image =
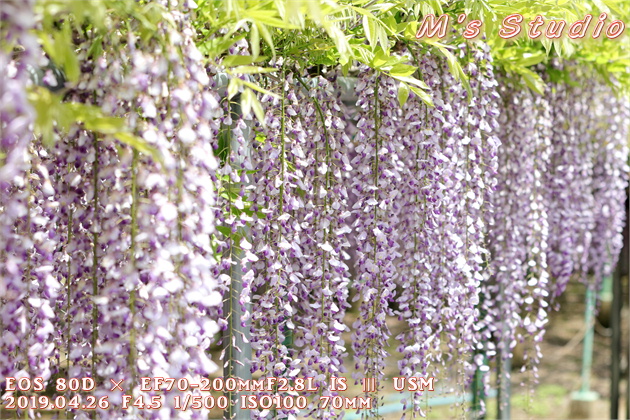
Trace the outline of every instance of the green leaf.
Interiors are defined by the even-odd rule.
[[[346,64],[342,65],[342,75],[345,77],[347,77],[351,68],[352,62],[353,61],[348,61]]]
[[[418,69],[415,67],[410,65],[402,64],[395,64],[389,72],[390,75],[400,77],[405,77],[410,76]]]
[[[275,59],[275,51],[273,39],[268,29],[265,25],[261,25],[257,23],[256,24],[264,40],[271,50],[272,51],[272,55]]]
[[[367,40],[372,47],[376,47],[377,43],[376,30],[376,26],[374,23],[373,19],[369,17],[371,15],[365,14],[362,18],[363,26]]]
[[[262,125],[265,125],[264,118],[265,116],[263,108],[256,95],[252,91],[252,103],[251,105],[254,113],[256,117]]]
[[[260,132],[257,132],[255,136],[255,141],[259,143],[265,143],[267,139],[267,137],[264,133]]]
[[[387,65],[395,65],[392,61],[392,57],[380,50],[378,50],[374,55],[374,57],[371,63],[372,64],[374,68],[382,68],[386,66]]]
[[[228,55],[223,58],[222,63],[225,67],[241,66],[245,65],[249,65],[255,62],[262,61],[268,57],[262,56],[255,57],[248,55]]]
[[[264,67],[250,66],[239,66],[231,69],[230,70],[231,73],[246,74],[274,73],[279,70],[275,68]]]
[[[369,65],[373,64],[375,57],[374,53],[368,49],[367,45],[352,45],[351,47],[354,53],[353,55],[355,59],[359,61],[364,64]],[[348,63],[349,67],[351,63]]]
[[[299,29],[299,27],[284,21],[276,17],[276,12],[272,10],[261,10],[249,10],[244,14],[249,20],[255,24],[261,24],[268,25],[274,27],[286,29]]]
[[[78,59],[72,47],[73,45],[72,35],[68,24],[63,24],[63,31],[57,31],[53,32],[52,37],[48,32],[40,31],[38,34],[43,47],[45,51],[50,57],[54,63],[64,70],[65,75],[70,82],[77,82],[80,72]]]
[[[411,22],[407,22],[403,31],[403,35],[405,39],[416,41],[416,35],[418,31],[418,23],[417,21],[413,21]]]
[[[114,134],[113,133],[113,137],[123,143],[128,145],[142,153],[146,154],[152,157],[157,163],[162,163],[162,157],[158,150],[152,146],[147,143],[143,138],[139,137],[128,132],[119,132]]]
[[[255,94],[251,89],[245,89],[241,96],[241,105],[242,115],[247,116],[253,110],[254,114],[260,123],[264,125],[264,111],[261,104]]]
[[[472,91],[467,76],[464,72],[459,62],[455,56],[443,45],[437,42],[425,41],[438,47],[439,52],[446,57],[450,72],[454,77],[462,83],[462,86],[467,90],[469,101],[472,97]]]
[[[60,101],[59,97],[53,94],[47,89],[40,87],[36,87],[28,92],[28,99],[36,112],[36,117],[34,123],[35,132],[40,134],[42,137],[43,144],[48,147],[52,146],[54,135],[54,127],[53,129],[54,116],[57,112]]]
[[[397,76],[393,74],[390,74],[390,76],[402,82],[404,82],[422,89],[429,89],[429,87],[424,82],[413,77],[405,76]]]
[[[227,91],[228,95],[228,99],[232,99],[238,92],[241,80],[237,78],[232,78],[228,84]]]
[[[545,85],[541,77],[537,74],[530,70],[525,68],[522,68],[517,71],[522,75],[525,82],[530,88],[541,95],[545,93]]]
[[[241,39],[245,38],[246,34],[240,34],[237,36],[227,36],[220,38],[215,38],[201,44],[197,46],[201,52],[206,55],[211,59],[218,57],[231,47],[233,44]],[[252,50],[253,52],[255,47],[252,43]],[[250,39],[252,34],[250,32]],[[248,57],[247,55],[242,57]],[[259,42],[258,47],[259,49]]]
[[[334,24],[329,24],[325,26],[326,32],[333,41],[338,52],[339,58],[339,63],[342,65],[346,64],[352,57],[352,50],[349,43],[345,33]]]
[[[217,148],[215,152],[215,156],[219,158],[222,164],[228,163],[228,156],[230,148],[231,138],[231,130],[229,126],[222,124],[220,129],[217,135]]]
[[[86,129],[103,134],[114,134],[125,130],[126,122],[123,118],[107,116],[104,115],[99,107],[72,102],[62,104],[64,110],[74,117],[75,122],[83,123]]]
[[[229,238],[232,234],[231,228],[230,227],[222,226],[216,226],[215,229],[220,233]]]
[[[603,1],[599,0],[592,0],[594,5],[600,10],[598,11],[604,12],[608,14],[610,14],[610,9]]]
[[[397,96],[401,108],[402,108],[406,102],[409,96],[410,90],[409,91],[409,86],[405,83],[404,82],[400,82],[398,89]]]
[[[540,52],[534,54],[530,53],[524,53],[516,62],[517,65],[525,67],[529,67],[541,63],[545,58],[544,53]]]
[[[429,106],[433,107],[434,105],[431,96],[426,93],[425,91],[414,86],[409,86],[409,87],[413,93],[414,92],[423,102]]]
[[[257,25],[255,25],[255,24],[251,26],[250,33],[250,46],[252,50],[252,55],[255,59],[259,56],[260,52],[260,40],[259,31]]]
[[[381,25],[377,25],[377,26],[376,30],[378,39],[383,51],[386,52],[388,51],[389,47],[388,37],[386,32]]]
[[[95,58],[100,57],[103,52],[102,43],[103,45],[103,36],[99,34],[94,40],[90,46],[87,53],[88,57],[90,57]]]
[[[252,101],[253,93],[251,89],[244,89],[244,90],[241,95],[241,112],[244,117],[246,117],[250,114],[252,106]]]
[[[248,81],[242,80],[239,79],[239,83],[241,83],[245,86],[249,87],[249,88],[257,91],[264,94],[269,95],[275,98],[280,98],[280,96],[270,91],[265,89],[254,83]]]

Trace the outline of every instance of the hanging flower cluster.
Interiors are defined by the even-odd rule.
[[[536,97],[530,92],[515,89],[507,81],[500,87],[504,105],[499,122],[502,146],[499,150],[499,159],[497,177],[497,187],[491,198],[493,213],[488,214],[489,236],[491,259],[483,289],[482,308],[484,315],[482,335],[486,342],[485,350],[491,357],[498,350],[502,357],[508,357],[516,342],[523,339],[523,330],[534,339],[535,351],[529,358],[536,357],[546,321],[546,309],[548,305],[549,277],[547,265],[547,244],[549,237],[547,212],[549,207],[544,175],[549,170],[551,147],[551,122],[548,102],[542,97]]]
[[[322,76],[312,79],[290,73],[279,63],[285,77],[280,87],[280,98],[264,97],[263,102],[267,108],[266,128],[260,126],[252,161],[257,162],[252,177],[253,189],[249,196],[253,217],[249,258],[254,276],[251,280],[252,298],[252,322],[251,341],[254,352],[252,371],[260,370],[264,375],[290,378],[311,377],[319,395],[332,395],[329,386],[331,376],[339,376],[345,369],[342,365],[346,350],[341,334],[347,329],[343,322],[348,303],[348,296],[347,235],[351,230],[346,220],[350,215],[347,202],[346,175],[350,169],[346,145],[348,141],[334,82]],[[336,418],[340,415],[331,408],[323,409],[316,405],[307,409],[316,418]],[[275,416],[295,416],[295,410],[276,411]]]
[[[7,377],[42,377],[48,380],[53,373],[50,359],[54,351],[52,340],[55,334],[53,302],[57,299],[60,285],[53,275],[53,254],[59,238],[55,228],[57,203],[50,173],[45,163],[47,155],[39,142],[33,142],[32,126],[35,115],[27,99],[26,91],[32,66],[40,63],[40,49],[34,36],[29,32],[34,24],[33,2],[16,2],[4,3],[1,11],[3,48],[0,52],[0,62],[8,74],[0,82],[0,261],[0,383]]]
[[[330,390],[331,377],[340,376],[347,370],[343,365],[346,354],[346,347],[341,335],[347,328],[344,323],[344,316],[348,307],[349,278],[348,255],[346,249],[349,245],[347,235],[351,230],[346,219],[350,216],[346,174],[351,170],[347,147],[350,140],[345,133],[345,124],[340,115],[341,106],[335,81],[337,75],[331,74],[329,79],[321,75],[309,80],[310,86],[300,78],[303,88],[297,92],[298,102],[304,104],[301,113],[307,136],[303,147],[305,168],[298,180],[298,188],[304,192],[304,207],[296,216],[302,229],[301,242],[302,255],[299,260],[304,278],[300,285],[300,298],[295,319],[294,344],[298,351],[296,356],[302,361],[302,376],[314,378],[320,397],[338,394]],[[338,418],[341,414],[330,406],[324,409],[316,405],[312,416],[318,419]]]
[[[384,373],[388,341],[390,334],[386,321],[393,313],[390,305],[394,300],[397,274],[394,261],[400,254],[395,230],[398,220],[398,205],[401,192],[397,187],[402,181],[403,164],[400,158],[403,148],[398,131],[402,114],[396,98],[397,85],[390,79],[364,69],[356,84],[358,115],[355,155],[351,162],[353,168],[352,193],[357,197],[353,208],[355,215],[353,226],[357,250],[355,289],[355,299],[360,301],[359,316],[353,325],[352,344],[356,365],[355,379],[366,377],[375,379],[379,390]],[[378,406],[365,415],[377,416]],[[375,397],[374,393],[367,393],[371,397]]]
[[[194,381],[217,368],[205,352],[218,329],[216,318],[209,316],[222,299],[214,274],[214,253],[210,241],[214,228],[214,185],[211,177],[217,167],[211,143],[221,111],[214,95],[204,88],[209,82],[183,8],[171,8],[156,34],[149,39],[136,38],[131,31],[127,33],[127,50],[102,42],[101,47],[109,53],[96,58],[89,53],[90,39],[83,40],[80,55],[82,76],[68,94],[70,100],[100,106],[107,114],[126,116],[129,128],[142,137],[153,154],[141,154],[108,138],[76,127],[59,138],[49,153],[34,141],[30,155],[31,167],[21,184],[7,187],[7,200],[15,201],[17,206],[2,206],[2,223],[9,222],[6,238],[20,238],[19,245],[2,244],[5,261],[16,260],[9,280],[16,285],[10,294],[3,293],[0,311],[4,320],[12,319],[17,328],[4,329],[2,342],[11,347],[26,342],[32,350],[23,353],[8,347],[3,362],[2,380],[7,376],[51,376],[52,351],[56,351],[56,373],[64,377],[96,377],[95,397],[109,396],[108,416],[120,409],[122,392],[110,391],[110,379],[117,381],[126,392],[137,396],[140,376],[187,377]],[[134,414],[152,418],[204,416],[203,410],[175,411],[172,396],[167,394],[162,410]],[[78,419],[87,413],[77,412]]]
[[[630,105],[627,100],[617,97],[607,86],[597,86],[594,90],[594,96],[597,100],[597,106],[590,108],[592,123],[590,132],[595,144],[592,181],[595,220],[591,242],[588,254],[588,270],[592,272],[596,281],[610,275],[618,260],[623,243],[622,231],[626,220],[624,220],[626,195],[625,191],[628,185],[628,145],[627,141],[629,128],[627,122],[630,118]]]
[[[628,113],[627,107],[616,100],[610,89],[587,81],[579,88],[550,83],[545,96],[535,95],[523,90],[508,80],[501,80],[501,95],[504,101],[498,131],[503,144],[499,151],[499,166],[496,190],[490,199],[493,210],[488,219],[488,242],[492,254],[483,287],[481,332],[487,342],[485,348],[486,354],[492,356],[497,347],[503,357],[510,357],[511,351],[518,342],[530,341],[531,347],[526,352],[524,369],[529,369],[537,379],[537,366],[542,356],[540,349],[550,304],[563,292],[570,279],[575,276],[596,290],[603,275],[610,273],[621,248],[621,236],[628,171],[627,162],[627,147],[622,139],[628,129],[615,126],[614,133],[600,126],[601,121],[614,121],[618,114]]]
[[[590,243],[590,233],[593,227],[593,200],[590,182],[592,171],[592,140],[588,130],[582,131],[589,118],[584,114],[583,99],[578,91],[563,85],[552,85],[549,90],[553,124],[552,139],[551,167],[547,175],[546,184],[549,190],[550,208],[554,209],[549,215],[550,236],[548,261],[552,280],[551,293],[553,298],[557,298],[565,289],[567,284],[574,273],[583,279],[585,262],[584,258],[587,254]]]
[[[476,342],[475,323],[481,275],[481,266],[485,258],[484,241],[485,230],[483,209],[488,207],[486,201],[491,194],[496,166],[496,153],[499,143],[495,133],[498,112],[496,86],[490,57],[486,48],[467,52],[462,48],[462,54],[470,54],[467,70],[470,74],[471,88],[476,93],[469,102],[465,88],[446,71],[444,62],[433,56],[426,55],[420,58],[420,68],[430,88],[435,107],[428,107],[413,94],[403,108],[407,123],[400,129],[403,137],[405,170],[403,178],[399,236],[401,244],[400,273],[399,317],[409,324],[408,330],[397,337],[401,343],[398,349],[404,356],[399,365],[402,376],[427,376],[428,372],[437,372],[438,366],[429,367],[430,363],[445,363],[440,340],[445,340],[451,354],[456,356],[463,386],[472,371],[468,360]],[[421,391],[413,395],[413,415],[421,411]]]
[[[295,91],[296,82],[292,74],[288,73],[281,57],[279,64],[282,76],[277,97],[265,96],[262,101],[267,110],[261,141],[254,145],[251,162],[256,162],[252,179],[253,188],[247,200],[252,202],[253,220],[251,230],[252,263],[253,275],[250,282],[252,306],[251,317],[252,372],[259,370],[265,375],[275,377],[296,378],[300,372],[299,359],[294,358],[294,353],[290,343],[298,301],[304,297],[300,285],[305,275],[294,261],[302,257],[301,222],[295,215],[304,207],[304,202],[298,190],[301,176],[306,167],[304,147],[306,133],[301,121],[297,117],[300,107]],[[295,415],[297,409],[286,409],[273,415],[282,418]],[[264,417],[268,414],[264,411],[253,413]]]
[[[33,137],[32,132],[29,128],[34,119],[34,112],[27,98],[25,87],[29,82],[30,70],[33,66],[41,64],[40,49],[36,38],[31,32],[36,20],[33,9],[35,1],[16,1],[5,2],[0,13],[2,24],[0,35],[2,42],[2,48],[0,52],[0,63],[7,74],[0,82],[0,116],[2,124],[2,129],[0,135],[0,180],[4,188],[13,181],[15,176],[22,176],[28,159],[28,146]],[[14,61],[14,55],[20,59]]]
[[[565,289],[570,277],[574,275],[594,290],[598,290],[603,275],[609,274],[617,259],[621,248],[621,232],[624,223],[623,212],[628,171],[626,157],[620,154],[627,152],[627,147],[622,139],[626,138],[628,128],[615,122],[629,112],[627,104],[617,99],[610,89],[590,81],[584,81],[580,87],[569,87],[553,83],[549,94],[554,122],[552,163],[553,167],[547,180],[551,204],[554,209],[550,214],[550,253],[549,258],[551,274],[555,281],[550,292],[553,298],[557,298]],[[606,128],[601,127],[602,121],[607,121]],[[616,210],[613,215],[610,211],[613,206]],[[602,182],[606,182],[606,189],[602,188]],[[607,200],[600,194],[606,194]]]

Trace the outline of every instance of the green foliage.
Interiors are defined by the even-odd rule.
[[[137,38],[145,42],[156,37],[157,26],[164,23],[164,8],[155,2],[131,2],[116,0],[107,0],[92,2],[57,0],[40,0],[36,3],[35,10],[39,23],[36,33],[43,50],[55,66],[61,69],[67,78],[69,87],[75,87],[80,75],[78,51],[79,43],[88,42],[87,56],[94,58],[108,53],[104,48],[114,49],[125,48],[126,32],[131,30]],[[55,138],[55,132],[66,133],[73,124],[81,124],[82,128],[94,132],[101,137],[110,136],[152,157],[157,163],[162,160],[156,149],[147,144],[145,140],[128,131],[129,125],[125,118],[105,115],[99,107],[75,102],[65,102],[62,96],[36,86],[29,91],[29,100],[37,112],[35,127],[36,134],[41,135],[45,145],[51,146]]]
[[[231,44],[228,39],[238,40],[246,37],[250,41],[251,55],[240,59],[229,58],[222,63],[231,74],[248,74],[234,67],[250,64],[255,60],[261,61],[281,55],[296,63],[298,69],[320,66],[340,66],[346,75],[358,62],[397,79],[402,83],[399,97],[402,104],[411,89],[429,104],[431,99],[424,91],[415,67],[402,61],[396,54],[403,44],[421,42],[423,47],[447,58],[451,73],[469,89],[460,58],[452,51],[455,45],[467,41],[460,37],[465,24],[472,19],[481,19],[486,40],[493,49],[496,66],[508,73],[536,92],[542,92],[544,84],[540,74],[532,67],[539,64],[548,65],[554,57],[592,70],[607,80],[619,81],[622,89],[627,89],[630,84],[627,43],[620,39],[571,40],[565,37],[559,40],[532,40],[525,36],[514,40],[504,40],[497,35],[503,17],[519,12],[524,18],[523,31],[527,30],[526,22],[541,14],[546,19],[565,19],[569,25],[589,12],[596,17],[602,12],[610,13],[609,21],[616,18],[630,23],[630,6],[622,0],[543,0],[510,2],[506,0],[463,0],[452,2],[434,0],[421,2],[406,0],[377,1],[371,0],[341,0],[326,2],[292,0],[244,1],[205,0],[199,3],[197,26],[201,36],[212,41],[201,42],[209,59],[219,62]],[[435,39],[418,41],[415,37],[420,21],[428,14],[437,14],[448,13],[455,32],[442,40]],[[462,24],[456,24],[459,13],[467,13],[467,20]],[[222,28],[226,34],[215,40],[211,37]]]
[[[111,136],[143,153],[150,155],[157,161],[161,162],[161,157],[156,149],[147,144],[145,140],[128,132],[126,119],[119,117],[105,116],[99,107],[75,102],[63,102],[61,96],[41,87],[35,87],[29,91],[28,98],[36,112],[35,133],[41,136],[44,144],[49,147],[53,144],[56,131],[66,133],[73,124],[81,124],[83,128],[103,136]]]
[[[630,54],[626,34],[617,39],[551,40],[531,40],[526,35],[513,40],[504,40],[497,35],[503,17],[516,13],[524,15],[523,32],[528,29],[526,23],[538,15],[548,19],[565,19],[569,24],[589,13],[596,19],[602,11],[609,14],[608,22],[616,18],[630,24],[630,3],[624,0],[537,0],[533,1],[481,0],[460,0],[453,2],[438,0],[332,0],[324,1],[302,0],[198,0],[198,9],[191,11],[199,49],[208,61],[224,69],[230,80],[228,87],[229,99],[239,94],[243,112],[252,112],[262,122],[264,117],[258,94],[278,95],[267,88],[267,78],[279,78],[274,59],[281,56],[293,70],[339,66],[346,75],[354,71],[359,63],[399,80],[398,100],[403,105],[412,91],[428,104],[432,102],[416,66],[400,57],[399,50],[410,43],[420,43],[422,49],[441,55],[447,60],[451,73],[469,89],[463,59],[454,50],[455,46],[468,41],[460,37],[465,24],[472,19],[481,19],[487,43],[492,47],[495,66],[538,93],[545,89],[540,67],[552,80],[570,83],[575,69],[587,74],[600,77],[625,92],[630,91]],[[104,54],[106,48],[124,48],[128,30],[144,42],[156,37],[158,25],[168,23],[164,8],[155,2],[110,0],[94,1],[38,0],[36,10],[39,22],[37,34],[43,49],[68,78],[70,84],[76,83],[80,72],[77,48],[79,42],[89,42],[88,55],[94,57]],[[35,89],[29,95],[38,112],[37,128],[48,144],[53,141],[52,131],[55,127],[66,128],[74,122],[81,122],[86,128],[102,134],[112,135],[146,153],[154,153],[141,140],[123,131],[124,121],[100,114],[94,108],[65,103],[45,90]],[[443,40],[429,39],[417,40],[415,36],[420,23],[426,15],[448,13],[453,29]],[[242,38],[249,42],[249,54],[230,55],[228,49]],[[549,66],[553,58],[566,63],[564,71]],[[467,13],[467,19],[462,25],[455,22],[459,13]]]

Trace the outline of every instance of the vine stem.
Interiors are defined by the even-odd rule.
[[[379,133],[380,125],[380,114],[379,91],[380,76],[378,73],[375,78],[374,97],[374,133],[375,139],[374,170],[374,177],[373,181],[376,188],[374,190],[374,198],[378,203],[378,189],[379,167],[379,151],[381,146]],[[367,367],[369,372],[377,378],[376,389],[376,398],[378,395],[378,390],[380,387],[380,381],[378,380],[377,369],[372,359],[372,366]],[[375,319],[378,311],[377,302],[380,297],[375,297],[373,300],[371,319]],[[378,265],[377,250],[377,240],[375,234],[373,237],[374,259],[374,264]],[[374,206],[374,228],[377,228],[378,218],[378,205]],[[378,418],[378,402],[372,410],[372,414],[374,418]],[[376,286],[380,286],[380,274],[377,274],[376,282]],[[367,350],[367,354],[372,353],[372,345]]]
[[[131,263],[134,269],[136,268],[136,238],[138,230],[138,223],[137,219],[138,213],[138,187],[137,183],[138,161],[139,154],[137,150],[133,149],[131,177],[132,198],[131,211],[131,236],[130,249]],[[137,362],[137,350],[136,346],[137,332],[135,327],[136,307],[136,285],[133,285],[130,292],[129,303],[129,307],[131,314],[131,321],[129,345],[129,365],[131,369],[131,389],[133,390],[137,381],[136,360]]]
[[[71,297],[72,289],[71,284],[72,280],[71,267],[71,259],[68,257],[67,266],[67,274],[66,283],[67,291],[66,314],[67,342],[66,367],[68,378],[70,380],[70,364],[71,342],[71,318],[70,314],[71,308]],[[71,207],[69,210],[69,216],[67,232],[66,251],[71,242],[73,230],[73,220],[74,212]],[[66,419],[70,419],[70,410],[66,409]]]
[[[284,193],[286,156],[285,143],[285,134],[286,120],[285,105],[286,95],[285,91],[286,75],[286,58],[283,54],[283,58],[281,70],[283,75],[281,83],[282,83],[281,96],[281,116],[280,137],[281,149],[280,162],[281,166],[280,170],[281,182],[279,190],[279,211],[282,216],[284,209]],[[278,362],[279,358],[281,327],[281,323],[277,322],[275,329],[275,360]],[[279,294],[276,287],[276,291],[275,298],[279,308],[281,304]],[[277,382],[274,386],[274,395],[278,395],[278,385]],[[274,408],[273,415],[275,417],[278,411]]]
[[[98,243],[99,239],[98,228],[99,222],[98,213],[98,207],[99,203],[98,196],[99,158],[99,140],[95,134],[93,142],[94,151],[95,151],[93,167],[93,200],[94,222],[92,234],[93,244],[92,291],[92,297],[96,298],[98,294]],[[96,365],[97,361],[96,352],[96,346],[98,338],[98,309],[96,304],[93,300],[92,307],[92,335],[91,339],[92,355],[92,363],[91,370],[92,378],[96,379]]]
[[[283,58],[282,68],[282,72],[283,76],[282,80],[281,113],[280,142],[281,144],[281,182],[279,190],[279,209],[281,214],[283,212],[284,202],[284,193],[285,171],[285,125],[286,121],[285,110],[285,82],[286,78],[285,59]]]
[[[30,175],[26,183],[26,186],[28,194],[26,202],[27,207],[26,222],[26,228],[31,244],[33,243],[33,237],[31,223],[32,225],[31,210],[32,210],[31,203],[33,199],[33,193],[31,185],[32,179],[32,168],[27,173]],[[31,305],[29,304],[28,297],[32,295],[30,290],[32,269],[33,268],[32,259],[32,252],[29,252],[27,258],[27,265],[24,277],[26,285],[26,299],[24,299],[24,305],[27,320],[31,311]],[[33,377],[31,366],[27,351],[26,356],[26,367],[31,377]],[[29,409],[25,409],[23,413],[25,419],[28,418]],[[17,417],[17,410],[16,413],[16,418]]]

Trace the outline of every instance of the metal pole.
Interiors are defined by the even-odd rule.
[[[497,418],[500,420],[510,420],[511,416],[511,407],[510,403],[511,391],[511,380],[510,376],[511,368],[510,339],[508,335],[508,329],[507,322],[504,317],[502,321],[502,344],[499,349],[498,353],[499,359],[497,362],[498,378],[499,381],[497,401]],[[505,292],[503,284],[500,284],[500,295],[503,302],[503,299]]]
[[[498,362],[498,371],[499,381],[497,401],[497,419],[502,420],[510,420],[511,416],[511,401],[510,403],[511,391],[510,375],[511,367],[511,358],[509,354],[509,341],[507,341],[508,348],[499,351],[500,360]]]
[[[481,349],[476,349],[473,355],[473,360],[472,362],[476,364],[476,356],[480,354],[483,355],[483,365],[486,370],[482,371],[481,366],[477,366],[473,379],[471,389],[472,398],[471,411],[471,420],[482,420],[486,418],[485,408],[487,407],[486,402],[487,397],[484,385],[484,377],[487,373],[488,367],[488,363],[487,350],[485,346]],[[486,314],[483,308],[483,296],[481,296],[478,305],[480,313],[480,319],[482,319]],[[482,413],[482,407],[484,408]]]
[[[584,338],[583,349],[583,355],[581,375],[582,379],[582,385],[580,391],[582,393],[588,393],[590,390],[590,381],[592,360],[594,333],[593,322],[593,315],[595,303],[595,292],[589,287],[586,292],[586,298],[585,321],[588,327]]]
[[[239,299],[243,289],[242,279],[243,269],[242,261],[243,251],[237,248],[232,253],[233,265],[229,273],[231,278],[228,297],[224,302],[224,313],[228,324],[224,336],[224,352],[225,356],[224,373],[225,378],[231,377],[246,380],[251,380],[252,376],[247,360],[251,360],[252,352],[249,338],[251,325],[249,319],[243,324],[241,320],[244,313]],[[251,410],[240,409],[240,404],[236,403],[245,392],[226,392],[226,395],[231,402],[223,414],[226,419],[245,420],[251,420]],[[233,121],[238,121],[241,111],[237,99],[232,105],[230,109]],[[249,145],[252,138],[250,123],[242,132]],[[230,129],[230,150],[235,150],[240,146],[231,135]],[[236,170],[240,170],[241,161],[236,161],[234,165]],[[250,154],[249,147],[246,153]]]
[[[621,264],[618,264],[613,275],[612,293],[611,322],[611,328],[612,332],[611,343],[612,356],[611,365],[611,377],[610,418],[615,419],[619,418],[620,381],[621,377],[621,298]]]
[[[596,294],[592,287],[587,287],[586,294],[585,321],[587,328],[583,342],[583,349],[581,373],[581,385],[580,390],[572,394],[572,401],[589,402],[595,401],[600,397],[597,392],[590,390],[590,380],[592,361],[594,330],[594,311],[596,299]]]
[[[625,217],[626,223],[623,234],[624,238],[624,244],[621,253],[621,258],[618,264],[621,268],[620,275],[619,297],[620,301],[623,290],[621,278],[625,274],[628,284],[629,293],[630,291],[630,226],[629,228],[630,221],[628,220],[630,216],[630,188],[626,188],[626,213]],[[628,347],[627,373],[626,390],[626,419],[630,419],[630,338],[629,336]],[[629,298],[628,303],[630,309],[630,293],[628,294]]]
[[[472,396],[471,413],[471,418],[474,420],[482,420],[486,418],[485,413],[482,413],[482,406],[486,400],[486,396],[484,387],[483,378],[484,372],[481,371],[479,367],[478,367],[475,372],[472,384],[471,392]],[[487,358],[483,350],[476,353],[477,354],[484,353],[484,365],[488,364],[487,363]]]
[[[242,290],[242,272],[240,263],[242,256],[242,252],[238,251],[233,257],[236,263],[232,274],[229,298],[225,301],[224,305],[228,321],[228,326],[225,333],[224,342],[226,349],[225,353],[227,358],[224,368],[224,378],[231,377],[247,380],[252,378],[247,359],[251,359],[251,347],[249,340],[245,341],[244,337],[249,335],[250,325],[248,321],[243,328],[241,324],[241,316],[243,315],[239,301],[239,297]],[[250,420],[251,417],[250,410],[245,410],[240,408],[240,404],[233,402],[241,398],[239,396],[243,393],[227,392],[227,395],[231,402],[225,412],[225,418],[229,419],[244,420]],[[235,355],[237,346],[241,351]]]

